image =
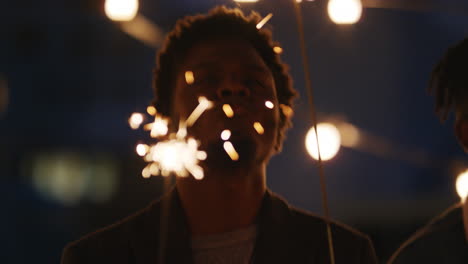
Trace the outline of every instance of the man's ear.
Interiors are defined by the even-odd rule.
[[[462,146],[466,153],[467,152],[468,154],[468,119],[467,119],[460,118],[456,120],[454,130],[455,130],[455,134],[459,142]]]

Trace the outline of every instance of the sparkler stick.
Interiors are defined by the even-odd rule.
[[[306,50],[305,37],[303,25],[302,20],[301,10],[298,2],[294,1],[294,5],[296,16],[299,35],[301,52],[304,70],[304,75],[307,91],[310,109],[311,118],[313,127],[317,132],[317,121],[314,102],[313,97],[313,91],[311,83],[310,72],[308,62],[308,58]],[[331,233],[330,218],[325,178],[322,159],[320,153],[320,149],[318,135],[316,132],[316,138],[318,154],[318,163],[320,179],[321,190],[322,196],[322,205],[324,212],[324,217],[326,222],[327,234],[329,248],[330,260],[331,264],[335,264],[335,259],[333,243],[333,238]]]

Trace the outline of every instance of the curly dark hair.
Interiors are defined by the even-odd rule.
[[[438,63],[437,63],[432,72],[428,88],[429,92],[435,96],[435,110],[437,114],[442,122],[446,120],[448,115],[452,108],[465,103],[464,101],[468,99],[468,38],[467,38],[448,49]]]
[[[293,99],[297,94],[292,85],[292,81],[288,72],[288,66],[282,62],[278,54],[274,52],[274,47],[279,45],[273,41],[271,30],[265,28],[257,29],[256,26],[262,17],[256,12],[251,12],[250,16],[245,16],[240,9],[231,9],[221,6],[213,9],[205,15],[201,15],[189,16],[182,19],[178,20],[172,32],[169,33],[162,48],[159,52],[157,58],[157,64],[154,74],[154,78],[153,87],[155,96],[153,102],[153,104],[159,112],[166,116],[171,116],[173,89],[175,82],[178,62],[183,61],[189,50],[198,42],[222,38],[237,38],[249,41],[259,54],[271,71],[274,78],[279,103],[292,108],[292,103]],[[290,115],[285,111],[280,111],[280,120],[278,141],[275,148],[278,152],[281,148],[286,129],[291,126]]]

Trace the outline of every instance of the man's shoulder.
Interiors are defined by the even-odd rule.
[[[461,207],[457,203],[439,215],[423,227],[417,231],[401,245],[397,251],[390,258],[389,263],[411,263],[415,261],[419,261],[424,262],[425,260],[434,262],[457,263],[466,263],[468,256],[466,248],[466,241],[465,241]]]
[[[140,233],[145,232],[144,227],[155,219],[150,215],[156,212],[159,205],[159,202],[152,202],[150,205],[108,226],[99,229],[82,237],[81,238],[66,245],[63,251],[62,258],[62,263],[97,263],[97,259],[101,256],[111,257],[116,260],[116,263],[124,263],[122,258],[128,258],[131,245],[130,246],[132,236],[136,236]]]

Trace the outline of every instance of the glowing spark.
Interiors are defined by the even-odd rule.
[[[329,16],[334,23],[341,24],[353,24],[357,22],[360,18],[362,13],[362,4],[360,0],[329,0],[328,5],[328,12]]]
[[[106,0],[105,3],[105,12],[108,17],[112,20],[119,21],[129,21],[133,19],[136,15],[138,11],[138,0]]]
[[[320,148],[320,155],[321,159],[325,161],[333,158],[337,153],[340,147],[340,134],[337,128],[333,124],[327,123],[321,123],[317,125],[318,135],[318,147],[317,144],[317,139],[315,129],[311,128],[308,132],[306,136],[306,148],[309,153],[314,159],[318,160],[318,148]]]
[[[179,124],[179,128],[177,132],[176,136],[178,139],[182,139],[186,137],[187,135],[187,129],[186,125],[184,121],[180,121]]]
[[[151,174],[149,166],[146,166],[142,171],[142,175],[144,178],[148,178],[151,177]]]
[[[228,141],[231,135],[231,131],[229,130],[223,130],[221,134],[221,139],[225,140],[226,141],[227,139]]]
[[[256,26],[257,29],[261,29],[271,18],[274,15],[271,13],[269,14],[259,22]]]
[[[234,112],[230,105],[228,104],[224,104],[222,108],[225,114],[228,118],[230,118],[234,116]]]
[[[159,115],[157,115],[156,114],[154,124],[153,122],[150,134],[150,135],[152,138],[156,138],[160,136],[164,136],[167,134],[168,130],[168,120]]]
[[[190,85],[193,84],[195,79],[194,80],[194,75],[192,71],[186,71],[185,73],[185,77],[186,83]]]
[[[156,113],[157,112],[155,107],[153,106],[148,106],[147,109],[147,113],[152,116],[154,116]]]
[[[149,147],[148,145],[144,144],[138,144],[136,147],[136,151],[138,155],[142,157],[146,155],[148,153]]]
[[[224,142],[223,146],[226,152],[232,160],[237,161],[239,158],[239,156],[231,142],[227,141],[225,142]]]
[[[468,195],[468,170],[465,170],[465,171],[458,175],[457,179],[456,180],[456,188],[457,192],[463,203],[464,203]]]
[[[283,113],[286,117],[291,117],[293,113],[293,112],[292,108],[286,105],[282,104],[280,104],[280,107]]]
[[[270,101],[266,101],[265,104],[266,107],[270,109],[273,109],[274,108],[274,104]]]
[[[139,126],[143,123],[144,119],[143,115],[140,113],[133,113],[129,119],[128,121],[131,128],[135,130],[139,128]]]
[[[199,160],[202,160],[206,158],[206,152],[198,150],[198,144],[196,140],[192,138],[188,138],[187,140],[183,139],[173,139],[161,142],[159,142],[150,149],[151,158],[153,162],[152,165],[157,166],[158,170],[163,176],[167,176],[172,172],[181,177],[187,177],[190,173],[197,179],[203,179],[203,170],[198,164]]]
[[[192,126],[204,111],[212,107],[213,105],[213,103],[204,97],[202,96],[201,96],[198,98],[199,104],[190,115],[187,119],[186,123],[188,127],[189,126]]]
[[[261,135],[264,134],[264,130],[263,126],[258,122],[255,122],[253,125],[253,126],[257,133]]]
[[[358,129],[354,125],[344,122],[337,124],[337,127],[340,133],[341,137],[341,145],[347,147],[354,147],[358,145],[360,138],[360,133]]]
[[[281,47],[277,46],[276,45],[273,49],[273,50],[276,54],[280,54],[284,51],[283,50]]]

